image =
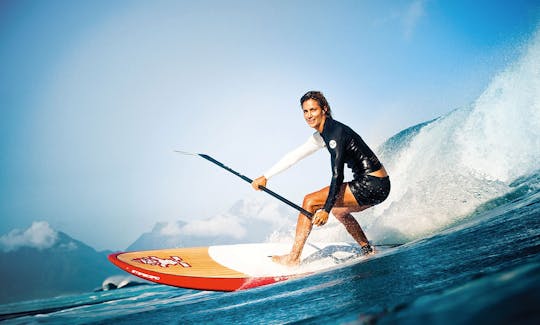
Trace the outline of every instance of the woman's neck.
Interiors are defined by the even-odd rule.
[[[323,117],[321,122],[316,128],[316,130],[320,133],[322,133],[324,129],[324,125],[325,125],[327,119],[326,115],[324,116]]]

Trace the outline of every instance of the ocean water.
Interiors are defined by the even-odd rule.
[[[115,290],[5,305],[0,308],[0,318],[7,324],[49,323],[74,324],[99,323],[130,324],[157,323],[261,324],[304,323],[368,324],[403,323],[417,324],[421,322],[463,324],[483,323],[502,324],[538,324],[540,320],[540,173],[535,173],[529,177],[521,179],[513,184],[513,190],[503,197],[488,202],[461,224],[426,238],[415,240],[392,251],[361,262],[303,278],[244,291],[225,293],[182,289],[159,285],[145,285]]]
[[[523,48],[521,57],[495,76],[484,92],[470,106],[454,110],[442,117],[407,129],[388,140],[378,151],[392,178],[392,194],[383,204],[357,215],[372,242],[402,242],[406,244],[383,254],[375,255],[368,259],[302,278],[249,290],[229,293],[189,290],[157,285],[145,285],[115,290],[9,304],[0,306],[0,320],[8,324],[48,323],[73,324],[100,323],[128,324],[169,323],[245,324],[320,323],[341,324],[411,324],[426,323],[449,324],[540,324],[540,111],[540,33]],[[349,239],[342,228],[334,222],[313,233],[312,240],[340,241]]]

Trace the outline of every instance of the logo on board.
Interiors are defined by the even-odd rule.
[[[170,266],[179,266],[187,268],[191,267],[191,265],[185,261],[180,257],[176,256],[171,256],[168,258],[161,258],[154,256],[147,256],[145,257],[135,258],[131,260],[146,265],[158,266],[162,268],[167,268]]]

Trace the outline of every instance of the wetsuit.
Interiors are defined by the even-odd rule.
[[[330,212],[338,197],[344,178],[344,167],[345,163],[352,170],[353,180],[349,182],[349,186],[359,205],[375,205],[385,200],[390,190],[390,182],[388,177],[379,178],[368,174],[381,169],[382,165],[376,156],[359,135],[347,126],[331,118],[326,118],[322,133],[315,132],[303,145],[285,155],[281,160],[264,174],[267,179],[288,168],[305,157],[324,147],[328,149],[331,156],[332,178],[327,199],[324,205],[324,210]]]

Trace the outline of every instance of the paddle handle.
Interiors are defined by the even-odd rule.
[[[310,219],[313,217],[313,214],[294,203],[285,198],[269,189],[265,186],[259,185],[259,188],[263,191],[293,208],[303,214]],[[246,176],[236,171],[220,162],[208,155],[204,154],[196,154],[201,157],[213,163],[222,168],[239,177],[245,181],[251,184],[253,180]]]

